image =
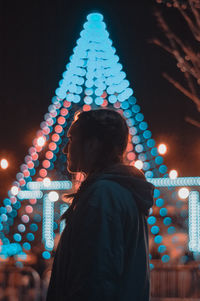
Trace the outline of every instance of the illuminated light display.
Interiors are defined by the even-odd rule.
[[[56,125],[55,128],[55,132],[57,133],[61,133],[63,131],[63,127],[59,125]]]
[[[68,115],[68,110],[64,108],[62,108],[60,112],[61,115],[64,116]]]
[[[46,142],[46,138],[45,140],[44,136],[42,136],[38,138],[37,141],[38,146],[40,146],[40,147],[44,146],[45,142]]]
[[[156,244],[160,244],[162,242],[163,238],[161,235],[157,235],[156,237],[155,235],[154,241]]]
[[[12,186],[10,192],[11,190],[11,194],[15,196],[19,193],[19,187],[15,186]]]
[[[61,137],[57,134],[53,134],[52,137],[52,141],[54,142],[58,142],[60,138]]]
[[[38,225],[34,223],[33,222],[30,226],[30,230],[33,232],[36,232],[38,229]]]
[[[177,177],[176,179],[164,178],[147,178],[147,181],[151,183],[157,187],[169,187],[186,186],[200,186],[200,177]]]
[[[136,160],[134,164],[135,167],[139,169],[142,169],[143,167],[143,162],[140,160]]]
[[[163,255],[161,259],[164,263],[169,262],[170,258],[170,256],[168,255]]]
[[[23,174],[25,178],[30,176],[30,172],[28,170],[24,170],[23,173]]]
[[[25,208],[25,212],[29,214],[31,214],[33,211],[33,207],[29,205],[28,204]]]
[[[20,253],[22,250],[22,248],[20,244],[18,243],[9,243],[9,242],[8,240],[7,244],[2,245],[1,248],[1,256],[4,255],[6,259],[9,256],[15,255]]]
[[[22,190],[24,191],[20,191],[17,195],[17,196],[20,200],[27,199],[41,199],[43,197],[43,193],[40,191],[38,191],[34,190],[36,191]]]
[[[89,105],[83,105],[83,111],[90,111],[91,110],[91,106]]]
[[[3,169],[7,169],[8,167],[8,161],[5,159],[1,159],[0,164],[1,168]]]
[[[50,161],[48,160],[44,160],[42,163],[43,167],[47,169],[48,168],[50,167]]]
[[[152,226],[151,229],[152,234],[156,235],[157,234],[158,234],[160,230],[158,226],[154,225],[156,226]]]
[[[172,179],[176,179],[178,176],[178,172],[175,170],[171,170],[169,173],[169,177]]]
[[[46,249],[48,250],[52,250],[54,246],[53,228],[54,212],[54,202],[50,201],[47,194],[44,195],[43,204],[43,222],[42,239],[43,241]]]
[[[49,201],[54,202],[58,201],[59,197],[58,193],[56,191],[52,191],[48,193],[48,197]]]
[[[25,232],[26,228],[24,224],[19,224],[18,227],[18,231],[21,232]]]
[[[28,223],[29,221],[29,216],[25,214],[23,215],[22,215],[21,219],[23,223]]]
[[[34,163],[31,161],[30,160],[27,164],[29,169],[33,169],[34,167]]]
[[[43,183],[44,187],[48,187],[47,188],[51,185],[51,179],[49,178],[44,178]]]
[[[24,161],[27,163],[31,161],[32,161],[32,160],[31,156],[27,155],[27,157],[26,155]],[[28,167],[28,164],[27,165]]]
[[[26,237],[28,241],[33,241],[35,237],[33,233],[27,233]]]
[[[147,222],[151,225],[155,224],[156,222],[156,217],[152,216],[150,216],[149,218],[148,216]]]
[[[178,192],[178,194],[181,199],[186,199],[189,195],[189,190],[185,187],[181,188],[180,188]]]
[[[18,242],[20,242],[22,238],[20,234],[19,233],[15,233],[13,236],[14,240]]]
[[[45,155],[45,157],[49,160],[51,160],[53,157],[53,152],[49,151],[47,151]]]
[[[67,120],[63,117],[62,116],[58,117],[58,121],[57,119],[58,124],[63,125],[66,121]]]
[[[47,176],[47,170],[45,169],[40,169],[39,174],[40,176],[44,178],[45,177]]]
[[[188,246],[190,251],[195,252],[200,252],[200,201],[199,192],[197,191],[191,191],[189,195],[189,215],[188,219],[189,231],[189,241]]]
[[[158,148],[158,152],[163,155],[166,154],[167,150],[167,146],[166,145],[162,143],[163,144],[159,144]]]
[[[37,199],[29,199],[29,203],[32,205],[36,204],[37,203]]]
[[[128,160],[131,161],[135,159],[135,157],[136,157],[134,152],[128,152],[127,157]]]
[[[71,181],[51,181],[47,180],[50,175],[46,165],[41,169],[41,164],[45,158],[49,162],[48,165],[55,161],[59,156],[55,156],[59,150],[59,145],[62,141],[67,116],[70,115],[70,108],[74,109],[74,103],[77,110],[77,104],[82,100],[82,107],[83,111],[88,111],[97,106],[113,106],[121,114],[126,118],[130,131],[130,140],[127,158],[132,165],[134,160],[141,161],[140,165],[143,170],[148,181],[153,183],[156,187],[191,186],[184,182],[190,182],[192,186],[200,186],[200,178],[175,178],[177,179],[166,178],[167,167],[163,163],[163,158],[159,153],[154,140],[142,113],[136,99],[133,95],[133,91],[129,86],[130,82],[126,80],[126,74],[122,70],[122,66],[110,39],[103,20],[103,16],[99,14],[90,14],[87,18],[88,22],[84,23],[84,28],[78,41],[73,54],[70,58],[70,63],[66,65],[66,70],[63,74],[63,78],[59,81],[59,88],[55,91],[56,95],[52,99],[52,103],[48,108],[49,113],[45,114],[44,120],[41,124],[41,128],[33,142],[33,147],[29,149],[29,156],[25,165],[23,165],[22,176],[18,180],[21,186],[20,180],[25,182],[28,192],[32,193],[29,203],[33,205],[37,203],[37,199],[33,194],[35,192],[42,193],[41,190],[47,190],[56,193],[56,198],[51,202],[48,194],[44,196],[43,217],[43,241],[47,251],[43,252],[43,258],[48,259],[52,256],[48,251],[52,250],[54,243],[53,241],[54,235],[53,231],[59,226],[54,221],[56,218],[56,206],[60,205],[60,214],[67,209],[66,205],[57,203],[55,206],[54,202],[58,197],[57,190],[65,190],[73,188]],[[162,206],[166,205],[158,189],[155,189],[154,196],[157,198],[156,203],[157,208],[169,233],[173,233],[174,229],[172,220],[166,216],[168,210]],[[34,213],[34,208],[27,211],[25,205],[23,208],[25,214],[21,218],[23,223],[27,224],[25,228],[21,225],[17,230],[21,233],[20,229],[26,231],[30,231],[26,237],[31,243],[34,239],[34,232],[38,226],[29,226],[30,219],[27,213]],[[153,215],[153,210],[151,207],[148,223],[152,226],[151,231],[154,236],[154,242],[157,244],[162,243],[162,238],[159,227],[156,225],[157,221]],[[32,162],[37,160],[34,164],[37,169],[36,182],[31,181],[33,175],[30,168]],[[11,204],[3,204],[6,206],[16,205],[17,209],[22,204],[16,200],[13,203],[9,194]],[[33,214],[33,218],[34,222],[40,222],[42,217],[38,214]],[[162,245],[156,247],[160,253],[166,252],[166,246]],[[39,136],[44,137],[45,145],[38,145]],[[167,262],[170,258],[163,254],[162,261]],[[31,248],[30,243],[24,244],[23,249]],[[3,218],[7,218],[7,208],[2,214]],[[60,228],[61,233],[64,227],[64,223],[61,223]],[[13,214],[18,213],[16,208]],[[43,154],[43,146],[46,148]],[[133,151],[133,147],[136,151],[134,155]],[[55,218],[54,215],[54,205],[55,207]],[[21,191],[26,193],[26,189]],[[52,132],[52,135],[47,135]],[[52,164],[50,169],[53,169]]]
[[[70,181],[51,181],[50,185],[48,187],[44,184],[45,178],[43,181],[39,182],[32,181],[32,182],[27,183],[27,189],[32,190],[67,190],[72,188],[72,182]]]
[[[49,144],[49,148],[52,152],[53,151],[57,148],[56,143],[52,142],[50,143]]]

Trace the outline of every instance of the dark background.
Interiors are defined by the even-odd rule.
[[[163,5],[159,5],[153,0],[144,0],[132,1],[132,5],[127,0],[119,1],[71,1],[63,0],[49,1],[45,0],[37,1],[27,1],[22,0],[18,1],[1,1],[0,49],[0,158],[5,157],[9,160],[11,167],[5,171],[0,170],[0,194],[5,193],[15,179],[15,175],[18,171],[37,131],[41,123],[64,71],[77,39],[88,14],[95,11],[102,13],[111,39],[126,73],[142,111],[157,143],[163,142],[168,145],[168,152],[165,156],[165,162],[169,170],[173,168],[177,169],[180,176],[199,176],[200,162],[200,148],[199,129],[187,123],[184,118],[188,116],[199,119],[195,106],[191,101],[184,96],[162,77],[162,72],[167,72],[181,82],[183,78],[177,69],[175,60],[163,50],[149,42],[150,38],[159,37],[164,38],[163,34],[159,29],[153,14],[155,8],[159,8],[184,40],[190,40],[190,35],[182,19],[175,9],[167,8]]]

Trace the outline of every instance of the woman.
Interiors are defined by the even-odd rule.
[[[153,186],[145,180],[144,174],[135,168],[124,163],[124,156],[128,141],[129,131],[126,121],[117,111],[110,109],[98,109],[79,113],[67,133],[69,140],[64,150],[67,156],[67,168],[70,173],[81,172],[85,177],[76,194],[68,196],[73,198],[73,202],[62,218],[66,220],[66,226],[61,236],[56,252],[46,300],[67,301],[147,301],[150,297],[150,284],[148,238],[148,229],[146,219],[153,204]]]

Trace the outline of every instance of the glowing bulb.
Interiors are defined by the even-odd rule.
[[[134,166],[138,169],[142,169],[143,167],[143,162],[141,160],[137,160],[136,162],[135,160]]]
[[[51,202],[55,202],[58,201],[59,197],[58,193],[54,191],[52,191],[48,193],[48,197]]]
[[[184,188],[179,189],[178,194],[180,198],[185,199],[189,196],[189,191],[186,187],[182,187]]]
[[[167,151],[167,146],[164,144],[159,144],[158,148],[158,152],[161,154],[165,154]]]
[[[2,169],[7,169],[8,165],[8,161],[6,159],[2,159],[0,162],[0,165]]]
[[[38,146],[42,146],[40,147],[44,146],[45,142],[45,138],[42,136],[38,138],[37,141]]]
[[[171,170],[169,173],[169,177],[172,179],[176,179],[178,175],[178,172],[175,170]]]
[[[49,178],[44,178],[43,183],[43,184],[45,187],[49,187],[51,183],[51,179]]]
[[[20,189],[16,186],[12,186],[11,189],[12,196],[13,194],[14,196],[18,194],[19,190]]]

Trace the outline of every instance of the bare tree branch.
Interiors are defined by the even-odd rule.
[[[185,120],[189,123],[195,126],[200,128],[200,122],[197,121],[189,117],[186,117]]]
[[[178,0],[173,0],[173,5],[177,8],[178,12],[182,15],[183,19],[190,30],[192,34],[191,36],[191,40],[189,45],[178,36],[169,26],[167,22],[163,17],[160,11],[157,10],[155,13],[159,26],[162,30],[167,38],[167,42],[164,42],[159,39],[155,38],[150,41],[163,49],[175,58],[178,67],[185,77],[186,87],[178,82],[174,79],[165,73],[163,75],[171,84],[180,91],[192,101],[196,106],[198,112],[200,112],[200,51],[199,47],[200,37],[200,0],[188,0],[187,5],[185,6],[181,5]],[[186,120],[195,126],[199,127],[199,122],[187,117]]]
[[[194,95],[188,90],[184,88],[181,84],[173,79],[168,75],[165,73],[163,73],[163,77],[165,78],[172,84],[180,91],[186,96],[191,99],[195,104],[196,102],[197,108],[198,106],[198,111],[200,111],[200,99],[198,98]]]

